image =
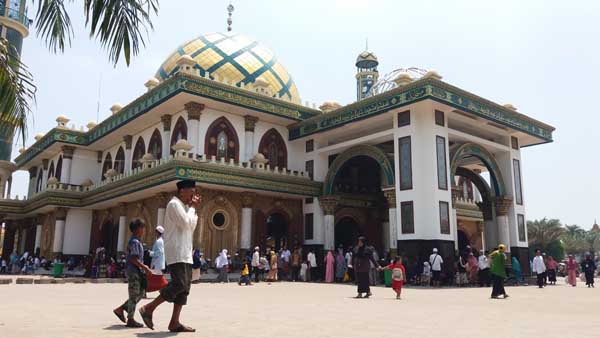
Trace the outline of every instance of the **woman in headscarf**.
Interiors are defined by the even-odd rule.
[[[225,283],[228,282],[228,267],[229,263],[227,255],[228,251],[224,248],[215,261],[216,266],[218,273],[217,282]]]
[[[325,278],[325,282],[330,283],[334,282],[334,267],[335,259],[332,253],[332,251],[328,251],[324,261],[326,269]]]
[[[363,298],[363,294],[365,294],[364,298],[367,298],[371,296],[369,274],[370,274],[371,262],[374,266],[379,267],[379,265],[373,257],[373,248],[367,245],[366,238],[363,236],[359,236],[357,245],[353,251],[353,265],[356,277],[357,285],[357,294],[356,298]]]
[[[577,272],[578,266],[577,262],[572,255],[567,256],[569,257],[566,264],[567,268],[567,283],[572,286],[576,288],[577,280]]]
[[[586,284],[588,288],[592,287],[593,289],[594,285],[594,278],[596,267],[596,265],[591,255],[592,254],[587,253],[586,256],[585,260],[581,263],[582,269],[583,273],[584,272],[586,280]]]
[[[277,275],[278,267],[278,259],[277,255],[275,251],[271,251],[269,260],[270,268],[267,276],[267,280],[269,283],[272,282],[277,281],[278,277]]]
[[[335,267],[335,273],[336,281],[339,282],[343,282],[344,280],[344,275],[345,275],[347,271],[346,260],[344,256],[343,249],[339,247],[335,260],[336,260]]]
[[[522,269],[520,263],[517,258],[518,257],[513,256],[511,260],[512,262],[512,270],[515,276],[515,277],[517,284],[521,284],[522,280],[523,282]]]
[[[478,266],[478,260],[474,255],[472,251],[468,254],[467,264],[468,278],[471,285],[473,286],[477,284]]]

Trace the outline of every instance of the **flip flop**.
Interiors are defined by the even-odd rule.
[[[192,328],[189,328],[183,325],[179,325],[177,328],[173,329],[169,329],[170,332],[178,333],[181,332],[195,332],[196,330]]]
[[[141,307],[138,312],[141,316],[143,321],[146,326],[152,330],[154,330],[154,327],[152,319],[152,315],[147,314],[145,311],[144,307]]]
[[[128,322],[127,321],[123,313],[120,313],[114,310],[113,311],[113,312],[118,319],[124,323]]]

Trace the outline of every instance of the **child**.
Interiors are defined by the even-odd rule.
[[[135,309],[136,305],[144,295],[145,289],[145,274],[151,274],[150,268],[143,264],[142,260],[144,256],[144,250],[140,240],[143,236],[145,231],[145,225],[141,220],[136,220],[129,225],[132,236],[127,245],[127,250],[126,271],[128,279],[128,289],[129,297],[127,301],[112,311],[116,316],[130,328],[140,328],[144,325],[134,320]],[[127,312],[127,321],[124,316],[124,312]]]
[[[240,279],[238,283],[238,285],[242,285],[243,282],[246,285],[252,285],[251,280],[250,282],[250,277],[248,265],[248,261],[246,258],[243,263],[243,266],[241,272]]]
[[[392,270],[392,288],[396,293],[396,299],[401,299],[401,291],[403,284],[406,280],[406,275],[405,268],[402,263],[402,256],[397,256],[394,262],[385,267],[379,269],[382,270],[388,270],[388,269]]]
[[[300,280],[301,280],[305,282],[307,281],[307,277],[308,265],[307,261],[303,261],[301,265],[300,271],[299,276],[300,274]]]

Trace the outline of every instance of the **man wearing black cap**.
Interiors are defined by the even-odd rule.
[[[152,315],[157,306],[166,301],[174,304],[172,316],[168,328],[172,332],[194,332],[196,330],[180,323],[179,319],[182,307],[186,304],[191,284],[193,260],[192,256],[193,246],[193,235],[198,219],[196,209],[199,205],[200,197],[196,192],[194,181],[185,180],[177,183],[177,193],[168,204],[165,212],[164,237],[164,253],[170,272],[171,280],[167,286],[160,290],[160,295],[156,299],[139,310],[144,322],[150,329],[154,329]]]

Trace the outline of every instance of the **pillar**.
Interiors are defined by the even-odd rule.
[[[167,114],[161,116],[161,121],[163,125],[163,129],[161,134],[162,138],[162,159],[168,159],[170,155],[171,130],[171,124],[172,116]]]
[[[41,250],[41,242],[42,228],[42,224],[38,224],[37,226],[36,224],[35,242],[34,249],[34,253],[38,252],[38,250]]]
[[[120,252],[125,252],[126,247],[125,245],[127,234],[127,226],[126,222],[127,220],[126,213],[127,209],[125,203],[121,203],[119,206],[119,223],[117,243],[117,252],[122,253]]]
[[[157,209],[157,226],[160,225],[164,227],[165,226],[165,222],[166,204],[168,203],[169,199],[169,195],[166,193],[159,193],[155,197],[159,203],[159,207]]]
[[[42,170],[43,168],[42,184],[41,191],[45,190],[47,186],[48,174],[48,170],[49,160],[47,159],[42,159]]]
[[[496,214],[496,218],[498,230],[498,236],[499,244],[504,244],[506,247],[506,251],[510,253],[510,235],[508,217],[508,213],[509,209],[512,204],[512,200],[507,198],[498,198],[495,202]]]
[[[10,198],[11,194],[12,182],[12,177],[11,175],[8,179],[8,187],[6,195],[6,198]]]
[[[29,168],[29,178],[28,195],[27,193],[28,198],[30,198],[35,194],[37,179],[38,167],[34,166],[34,167]]]
[[[320,206],[323,210],[324,214],[324,222],[323,226],[324,232],[324,250],[335,250],[335,213],[339,200],[339,196],[324,196],[319,199]]]
[[[247,162],[254,157],[254,136],[255,126],[259,118],[248,115],[244,116],[245,122],[245,134],[244,138],[245,146],[244,161]]]
[[[75,147],[71,146],[62,146],[63,158],[61,178],[61,183],[71,184],[71,176],[72,162],[73,156],[75,149]]]
[[[125,164],[124,173],[130,172],[131,171],[132,161],[132,135],[126,135],[122,138],[125,144]]]
[[[189,102],[184,105],[185,110],[187,111],[188,117],[188,142],[193,146],[192,151],[193,154],[200,155],[204,153],[203,149],[200,149],[200,117],[205,105],[194,102]]]
[[[20,229],[19,244],[19,253],[22,254],[26,251],[27,232],[27,229],[24,227]]]
[[[244,192],[242,195],[242,212],[240,246],[241,250],[250,250],[252,247],[252,228],[253,204],[256,194],[251,192]]]
[[[6,193],[8,178],[6,177],[0,177],[0,184],[1,198],[9,198]]]
[[[63,248],[63,241],[64,237],[65,225],[67,210],[66,208],[57,208],[55,212],[55,223],[53,245],[53,252],[56,256],[62,254]]]
[[[396,196],[395,187],[389,188],[391,189],[384,190],[384,196],[386,197],[388,204],[389,222],[388,229],[388,233],[386,237],[388,241],[385,246],[392,254],[392,258],[397,253],[398,227],[397,217],[396,200]]]

